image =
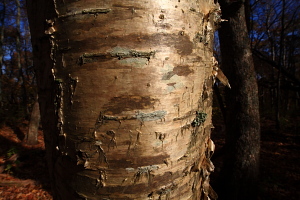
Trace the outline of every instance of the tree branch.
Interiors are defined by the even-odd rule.
[[[295,76],[291,74],[285,69],[275,61],[273,61],[268,58],[262,53],[255,49],[252,50],[252,51],[255,56],[269,64],[274,67],[278,70],[281,70],[282,74],[293,81],[298,85],[300,85],[300,80],[295,77]]]

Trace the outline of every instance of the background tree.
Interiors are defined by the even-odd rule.
[[[299,68],[299,46],[300,40],[299,33],[300,1],[282,0],[278,1],[270,0],[259,0],[257,1],[251,1],[251,29],[250,33],[251,43],[255,57],[255,62],[256,70],[258,73],[260,92],[261,110],[264,114],[273,113],[273,116],[276,116],[277,128],[280,129],[280,123],[285,118],[291,114],[295,115],[299,109],[299,92],[300,82],[298,70]]]
[[[0,112],[0,120],[1,124],[5,123],[12,126],[14,128],[25,119],[30,119],[29,114],[33,104],[36,95],[35,82],[31,58],[31,54],[30,35],[28,31],[28,24],[24,4],[26,2],[21,0],[11,1],[4,0],[0,2],[1,8],[1,53],[0,92],[1,105]]]
[[[258,186],[259,164],[260,138],[259,106],[257,85],[249,38],[245,14],[245,8],[246,1],[240,0],[235,1],[225,0],[219,0],[222,12],[222,17],[228,21],[221,24],[219,31],[220,44],[222,60],[222,68],[225,74],[227,74],[230,81],[231,89],[227,89],[225,94],[226,98],[226,148],[223,169],[222,167],[220,182],[217,191],[221,199],[227,199],[234,200],[247,199],[252,200],[257,198]]]
[[[30,26],[32,37],[34,60],[38,77],[39,99],[47,153],[47,158],[55,199],[73,199],[77,198],[94,199],[104,198],[117,199],[196,199],[217,198],[209,185],[209,175],[213,168],[210,158],[214,146],[210,138],[211,121],[212,49],[214,26],[219,19],[218,7],[211,1],[124,1],[117,0],[105,1],[54,1],[46,0],[34,1],[28,0]]]
[[[40,121],[40,111],[39,107],[38,98],[37,98],[32,109],[31,115],[30,117],[30,121],[28,125],[28,132],[26,136],[26,143],[32,145],[37,144],[38,142],[38,133]]]
[[[3,59],[4,53],[3,49],[4,37],[4,24],[5,16],[6,4],[4,0],[2,0],[1,3],[0,20],[1,25],[0,28],[0,60],[0,68],[1,66],[0,75],[0,107],[1,111],[2,109],[3,104],[2,100],[3,96],[2,91],[2,71]]]

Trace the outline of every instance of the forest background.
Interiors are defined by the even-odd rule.
[[[300,121],[299,111],[300,101],[300,2],[293,0],[251,0],[248,12],[248,25],[259,90],[260,107],[262,131],[261,173],[262,187],[261,198],[272,195],[274,199],[282,199],[287,196],[291,199],[299,199],[299,194],[298,190],[300,177],[299,172],[299,161]],[[12,161],[10,165],[3,165],[1,172],[7,174],[11,173],[17,177],[25,179],[32,178],[28,175],[22,177],[22,162],[28,161],[35,162],[38,158],[43,159],[43,150],[42,139],[35,138],[37,145],[28,145],[28,123],[33,119],[39,117],[31,114],[37,97],[36,79],[32,62],[32,49],[26,11],[26,0],[0,0],[0,112],[1,138],[0,155],[4,162],[12,155],[19,154]],[[213,161],[216,167],[216,171],[211,178],[217,177],[222,160],[221,148],[224,144],[224,133],[225,129],[222,114],[222,110],[227,107],[223,102],[224,89],[221,84],[215,83],[219,86],[214,99],[214,123],[215,129],[212,136],[217,145],[217,150]],[[39,179],[41,186],[37,191],[49,198],[50,193],[40,191],[41,187],[47,188],[45,171],[41,171],[43,178]],[[221,64],[218,36],[216,31],[215,53]],[[34,158],[25,157],[38,147]],[[15,141],[7,143],[7,138],[17,137]],[[0,197],[1,195],[1,187],[12,187],[5,184],[0,184]],[[29,164],[28,169],[35,165]],[[28,152],[24,154],[26,147]]]

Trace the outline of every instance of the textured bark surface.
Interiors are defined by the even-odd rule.
[[[30,120],[28,127],[28,132],[26,138],[26,143],[32,145],[37,144],[38,142],[38,132],[40,120],[40,113],[39,104],[37,100],[34,104],[33,108],[32,108]]]
[[[213,1],[143,1],[123,1],[119,0],[101,1],[45,1],[28,1],[28,6],[35,60],[39,77],[39,93],[43,126],[45,133],[50,172],[56,199],[183,199],[216,198],[209,184],[209,175],[213,168],[210,157],[215,147],[210,139],[211,120],[212,52],[212,44],[216,6]]]
[[[227,199],[234,200],[247,199],[252,200],[257,198],[259,163],[260,139],[260,129],[259,110],[258,91],[253,62],[246,25],[244,1],[241,0],[233,2],[228,0],[219,1],[221,6],[222,14],[222,18],[229,20],[223,23],[219,32],[222,57],[222,64],[224,71],[228,76],[232,89],[226,91],[226,104],[227,108],[226,127],[226,156],[224,160],[224,167],[222,172],[223,178],[220,182],[220,186],[217,191],[221,199]]]

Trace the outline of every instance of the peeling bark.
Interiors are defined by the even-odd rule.
[[[213,1],[196,2],[191,0],[183,2],[147,1],[123,1],[119,0],[103,1],[34,1],[28,0],[29,15],[35,59],[35,64],[38,68],[39,93],[47,151],[55,198],[62,199],[196,199],[214,196],[209,184],[209,175],[213,167],[207,152],[210,139],[211,120],[212,52],[212,37],[207,37],[204,43],[198,37],[203,34],[212,36],[214,28],[214,18],[208,17],[210,11],[217,8]],[[211,25],[209,31],[205,31],[207,24]]]

